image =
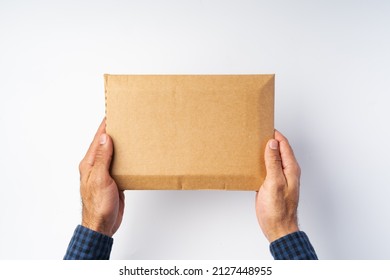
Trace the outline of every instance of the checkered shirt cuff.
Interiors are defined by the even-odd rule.
[[[111,237],[105,235],[82,226],[78,225],[74,232],[73,236],[69,244],[64,260],[108,260],[110,256],[113,240]]]
[[[315,251],[309,240],[308,236],[302,231],[298,231],[287,235],[274,241],[270,245],[270,250],[275,260],[316,260],[318,259]]]

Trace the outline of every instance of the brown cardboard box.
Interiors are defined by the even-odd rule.
[[[167,190],[213,189],[226,190],[258,190],[265,178],[264,149],[267,141],[274,136],[274,75],[105,75],[106,115],[106,131],[113,138],[114,152],[111,174],[121,189],[148,190],[162,189]]]

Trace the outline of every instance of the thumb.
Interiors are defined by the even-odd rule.
[[[275,178],[279,176],[283,172],[282,167],[282,163],[279,148],[279,141],[275,140],[276,139],[272,139],[270,140],[269,140],[266,146],[265,155],[265,163],[267,175],[267,177],[271,178]]]
[[[110,166],[113,152],[113,146],[111,137],[107,134],[106,133],[102,133],[99,138],[99,144],[96,151],[95,157],[94,166],[100,167],[108,171],[109,171]]]

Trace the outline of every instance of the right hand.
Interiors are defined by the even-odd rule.
[[[265,164],[267,173],[266,178],[256,195],[256,212],[259,224],[264,234],[269,241],[272,242],[288,234],[298,231],[297,208],[298,207],[300,178],[301,170],[287,139],[279,132],[275,130],[275,138],[268,141],[265,151]]]

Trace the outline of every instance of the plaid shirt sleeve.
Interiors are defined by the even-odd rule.
[[[78,225],[74,232],[73,236],[68,246],[68,248],[64,257],[64,260],[107,260],[109,259],[112,246],[114,240],[110,237],[95,231],[89,229],[80,225]]]
[[[270,250],[275,260],[316,260],[318,259],[315,251],[309,240],[308,236],[302,231],[298,231],[287,235],[274,241],[270,245]]]

